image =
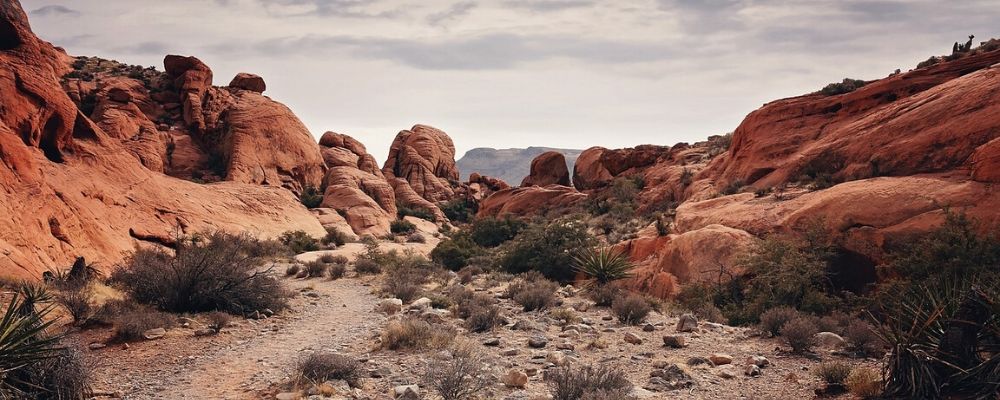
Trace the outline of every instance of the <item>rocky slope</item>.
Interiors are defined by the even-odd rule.
[[[543,153],[552,151],[560,153],[565,157],[567,169],[571,168],[582,151],[570,149],[561,149],[542,147],[530,147],[526,148],[495,149],[491,148],[476,148],[468,151],[456,162],[462,177],[470,177],[474,173],[495,177],[504,181],[511,185],[516,185],[530,174],[529,167],[533,159]]]
[[[301,229],[320,236],[323,228],[285,187],[294,189],[321,182],[323,169],[317,146],[307,146],[308,133],[287,108],[247,89],[210,87],[210,72],[199,62],[185,57],[179,68],[168,60],[170,74],[149,72],[158,77],[159,92],[150,93],[141,70],[132,77],[81,73],[84,64],[32,34],[25,12],[17,2],[4,2],[0,10],[0,111],[0,211],[5,217],[0,220],[0,271],[7,275],[38,276],[47,269],[63,268],[82,255],[106,268],[121,259],[126,253],[144,242],[170,246],[176,235],[217,228],[248,231],[271,237],[289,229]],[[227,181],[204,185],[167,176],[163,172],[204,170],[213,154],[222,158],[217,169]],[[158,96],[185,104],[152,100]],[[152,123],[163,115],[162,124]],[[166,122],[184,121],[183,126]]]

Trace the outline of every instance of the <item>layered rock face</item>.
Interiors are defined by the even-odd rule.
[[[320,139],[321,153],[328,169],[323,183],[324,193],[322,208],[332,209],[343,216],[353,232],[361,235],[368,234],[378,236],[388,234],[391,221],[396,218],[397,212],[395,190],[386,179],[372,157],[361,143],[349,136],[327,131]]]
[[[561,153],[554,151],[550,151],[541,154],[532,160],[530,167],[530,173],[521,183],[521,187],[555,185],[570,186],[570,179],[565,157]]]
[[[418,124],[407,130],[399,132],[391,145],[388,158],[382,170],[388,181],[395,189],[397,201],[403,206],[432,213],[439,221],[446,219],[437,204],[456,198],[456,191],[459,187],[459,174],[455,162],[455,147],[450,137],[442,131],[432,127]]]
[[[486,198],[480,203],[477,217],[493,217],[547,215],[551,212],[558,213],[571,209],[587,198],[586,194],[580,193],[572,187],[557,185],[510,188],[498,191]]]
[[[163,107],[133,79],[88,80],[68,77],[61,88],[60,79],[76,70],[70,65],[74,60],[32,34],[25,13],[17,2],[5,2],[0,9],[0,116],[0,215],[0,270],[2,274],[39,277],[42,271],[66,267],[79,255],[107,269],[140,244],[171,245],[176,236],[211,229],[250,231],[269,238],[287,230],[300,229],[319,236],[324,232],[315,218],[285,189],[233,182],[203,185],[166,176],[159,171],[169,168],[170,132],[152,124]],[[250,125],[254,117],[244,116],[241,131],[262,129]],[[238,142],[224,146],[240,154],[250,150]],[[308,168],[288,166],[308,177]],[[284,142],[277,131],[272,131],[274,142]],[[233,156],[234,160],[248,159],[244,153]],[[201,93],[193,86],[187,96]],[[84,113],[74,100],[82,100]],[[233,133],[234,138],[248,133]]]

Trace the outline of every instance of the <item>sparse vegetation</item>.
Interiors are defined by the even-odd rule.
[[[391,222],[390,225],[390,230],[393,234],[400,235],[404,235],[409,234],[415,232],[416,228],[415,224],[404,219],[399,219]]]
[[[838,385],[842,385],[852,371],[852,367],[848,363],[837,361],[825,362],[820,364],[815,371],[815,375],[828,384]]]
[[[815,336],[818,332],[812,320],[806,317],[799,317],[789,321],[783,325],[780,331],[780,335],[793,351],[797,353],[804,353],[810,351],[815,344]]]
[[[311,261],[305,264],[305,270],[309,278],[314,278],[323,277],[327,270],[327,264],[321,261],[317,260],[318,261]]]
[[[558,288],[557,284],[546,279],[537,272],[521,274],[513,281],[509,285],[504,295],[513,300],[518,304],[522,306],[524,311],[532,311],[545,309],[552,305],[555,301],[555,293]]]
[[[477,210],[478,203],[464,198],[458,198],[439,205],[439,207],[448,219],[453,222],[462,223],[471,221]]]
[[[238,235],[217,232],[202,236],[180,239],[173,255],[159,250],[139,249],[113,271],[111,281],[118,285],[137,301],[171,312],[198,312],[219,310],[241,315],[266,309],[277,311],[285,308],[289,295],[279,282],[270,272],[270,268],[262,268],[267,254],[263,254],[258,240],[248,235]]]
[[[765,311],[760,317],[760,330],[769,333],[774,336],[779,335],[781,330],[787,322],[797,318],[801,315],[796,309],[788,306],[778,306]]]
[[[334,263],[329,266],[328,271],[328,276],[330,280],[335,280],[343,278],[347,272],[347,268],[346,263]]]
[[[587,230],[585,224],[574,220],[562,220],[547,224],[535,224],[528,227],[512,240],[503,245],[497,263],[504,270],[511,273],[520,273],[530,271],[538,271],[548,278],[560,282],[568,282],[574,278],[573,262],[572,255],[590,247],[594,240]]]
[[[159,328],[168,329],[174,326],[175,321],[175,317],[166,313],[144,307],[136,307],[129,310],[124,311],[113,317],[113,333],[109,342],[116,343],[130,342],[144,339],[144,333],[150,330]]]
[[[306,186],[303,190],[299,197],[300,201],[305,207],[310,209],[320,207],[323,201],[323,193],[316,188],[312,186]]]
[[[493,382],[487,372],[489,367],[484,355],[478,350],[470,345],[460,345],[454,347],[449,353],[450,357],[431,361],[426,370],[425,380],[428,386],[434,389],[443,400],[461,400],[474,398],[481,393],[489,389]]]
[[[378,274],[382,272],[382,268],[378,263],[373,260],[365,258],[358,258],[354,263],[354,268],[355,272],[359,275],[373,275]]]
[[[820,90],[820,93],[826,96],[830,96],[848,93],[852,92],[866,85],[867,81],[855,79],[846,78],[842,81],[829,84]]]
[[[337,228],[333,227],[327,227],[326,230],[326,234],[322,240],[321,238],[321,243],[325,245],[332,245],[338,247],[345,245],[349,240],[348,234],[341,232]]]
[[[278,240],[292,252],[296,254],[320,250],[319,242],[314,238],[304,231],[299,230],[297,231],[290,231],[283,233]]]
[[[574,257],[575,267],[576,271],[585,275],[598,284],[605,285],[614,281],[627,278],[631,276],[631,271],[634,267],[624,252],[605,247],[595,249],[591,248]]]
[[[587,294],[590,299],[595,302],[595,305],[599,307],[610,307],[615,299],[619,297],[622,291],[622,290],[612,285],[595,285],[587,289]]]
[[[844,381],[844,383],[850,393],[855,396],[862,399],[868,399],[879,398],[882,393],[882,378],[880,372],[872,368],[860,366],[854,368]]]
[[[407,317],[402,319],[390,321],[387,325],[382,335],[382,348],[389,350],[404,350],[439,349],[448,346],[454,338],[454,332],[450,329],[413,318]]]
[[[652,309],[648,301],[642,296],[635,294],[630,294],[625,296],[617,298],[612,304],[612,310],[620,322],[629,325],[637,325],[645,320],[646,317]]]
[[[576,366],[570,365],[559,367],[546,374],[546,381],[548,382],[553,400],[578,400],[590,398],[600,398],[628,400],[634,398],[630,395],[633,385],[628,380],[623,370],[608,364]]]
[[[231,318],[229,314],[221,312],[215,311],[203,315],[207,322],[206,327],[218,333],[220,332],[230,324]]]
[[[433,222],[437,220],[435,219],[434,213],[428,210],[408,207],[397,203],[397,218],[401,220],[402,219],[407,216],[410,216]]]
[[[494,248],[516,237],[521,231],[527,227],[527,223],[514,219],[500,219],[488,217],[474,221],[469,230],[472,241],[478,245],[485,248]]]
[[[431,255],[432,260],[441,264],[445,267],[451,270],[458,270],[468,265],[470,259],[483,253],[483,250],[471,239],[470,235],[464,232],[459,232],[452,235],[448,238],[442,241],[432,250]]]
[[[348,356],[329,352],[314,352],[306,356],[299,361],[296,367],[298,380],[303,380],[314,383],[319,383],[331,380],[342,380],[348,383],[352,387],[358,387],[360,382],[361,374],[361,364],[356,360]]]

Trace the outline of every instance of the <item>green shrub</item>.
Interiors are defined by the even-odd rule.
[[[629,325],[637,325],[644,321],[649,312],[652,311],[650,304],[644,297],[636,294],[630,294],[625,296],[617,298],[612,304],[612,310],[620,322]]]
[[[416,229],[416,225],[404,219],[401,219],[390,222],[390,230],[392,233],[397,235],[413,233]]]
[[[841,82],[830,83],[820,90],[820,93],[826,96],[830,96],[849,93],[866,85],[867,81],[856,79],[846,78]]]
[[[456,271],[468,265],[470,259],[483,253],[483,249],[478,246],[471,238],[469,234],[463,232],[459,232],[442,241],[432,250],[431,255],[432,260],[439,263],[450,270]]]
[[[470,230],[471,239],[478,245],[485,248],[491,248],[496,247],[514,238],[522,230],[528,225],[521,221],[509,218],[505,219],[499,219],[491,217],[481,219],[477,220],[471,225]]]
[[[312,261],[305,264],[305,269],[307,276],[311,278],[315,278],[324,276],[327,270],[327,264],[321,261],[317,260],[318,261]]]
[[[801,314],[794,308],[787,306],[778,306],[765,311],[760,317],[760,322],[759,326],[761,331],[769,333],[774,336],[777,336],[786,323],[801,316]]]
[[[634,266],[623,251],[615,250],[608,247],[602,247],[597,249],[591,248],[584,251],[574,257],[574,267],[576,271],[585,275],[590,279],[602,285],[618,280],[631,277],[631,272]]]
[[[300,195],[300,201],[305,207],[310,209],[320,207],[322,203],[323,199],[323,194],[316,188],[312,186],[306,186],[302,193]]]
[[[359,275],[373,275],[381,273],[382,269],[380,265],[376,262],[370,259],[364,258],[359,258],[354,262],[354,266],[355,272]]]
[[[322,244],[329,245],[333,245],[339,247],[345,245],[349,240],[349,235],[340,231],[334,227],[330,227],[326,228],[327,234],[321,240]]]
[[[445,215],[450,221],[463,223],[471,221],[477,210],[478,206],[476,202],[468,200],[464,198],[458,198],[439,205],[439,207]]]
[[[852,371],[852,367],[848,364],[843,362],[836,361],[832,362],[825,362],[820,364],[814,374],[828,384],[837,385],[842,385]]]
[[[499,266],[506,271],[512,273],[520,273],[530,271],[538,271],[548,278],[560,282],[568,282],[574,278],[573,261],[572,255],[590,247],[594,239],[587,231],[585,224],[578,221],[558,221],[548,224],[538,224],[529,226],[514,239],[508,242],[503,246],[501,255],[497,261]]]
[[[288,231],[284,233],[279,237],[279,241],[284,245],[288,247],[290,251],[296,254],[320,250],[319,243],[317,240],[304,231],[299,230],[297,231]]]
[[[180,240],[173,254],[158,250],[139,249],[113,271],[111,281],[117,284],[135,300],[170,312],[199,312],[219,310],[237,314],[246,314],[267,309],[277,311],[285,308],[289,294],[272,274],[270,268],[263,268],[267,255],[260,253],[259,241],[251,236],[215,232],[202,237]]]
[[[428,210],[415,208],[411,208],[406,206],[403,206],[397,203],[397,218],[401,220],[402,219],[407,216],[411,216],[425,220],[435,222],[436,220],[434,213]]]

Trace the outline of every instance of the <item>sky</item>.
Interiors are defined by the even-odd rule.
[[[581,149],[597,145],[612,148],[695,141],[734,130],[746,115],[771,100],[808,93],[846,77],[870,80],[885,77],[898,68],[906,71],[930,56],[949,53],[953,43],[976,33],[976,42],[1000,35],[1000,0],[923,1],[853,0],[179,0],[22,0],[36,34],[75,55],[92,55],[161,69],[164,54],[195,55],[213,69],[215,85],[226,85],[238,71],[260,74],[267,83],[266,95],[289,106],[317,138],[328,129],[356,137],[382,162],[396,133],[420,122],[442,129],[453,138],[460,156],[475,146],[499,148],[541,146]]]

